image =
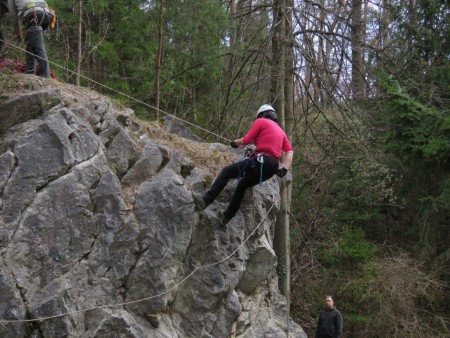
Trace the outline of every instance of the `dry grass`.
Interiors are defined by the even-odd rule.
[[[155,122],[144,122],[134,117],[133,123],[138,129],[138,133],[147,135],[151,138],[162,142],[170,148],[178,151],[192,160],[193,164],[205,171],[212,176],[215,177],[224,166],[229,164],[235,160],[235,154],[217,149],[216,147],[211,147],[210,143],[202,143],[187,139],[168,132]]]

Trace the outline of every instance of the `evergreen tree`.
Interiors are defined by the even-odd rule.
[[[383,64],[384,73],[380,75],[378,83],[387,95],[382,101],[382,109],[386,130],[384,134],[385,150],[399,158],[399,165],[395,168],[404,179],[399,192],[406,203],[406,209],[401,215],[405,233],[409,234],[412,241],[417,244],[415,248],[428,257],[439,255],[450,256],[446,244],[450,238],[447,230],[449,225],[450,205],[442,201],[448,200],[450,159],[450,46],[446,42],[450,36],[450,23],[448,19],[450,12],[450,3],[441,1],[418,1],[415,6],[408,9],[406,16],[399,14],[405,9],[399,5],[392,7],[394,33],[393,40],[407,48],[386,59],[394,60]]]

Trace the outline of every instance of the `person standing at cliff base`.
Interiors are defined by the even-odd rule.
[[[325,309],[319,316],[317,328],[315,338],[340,338],[342,334],[343,326],[343,319],[341,314],[334,306],[334,302],[331,296],[325,296]]]
[[[50,72],[48,59],[44,41],[44,32],[50,25],[51,19],[49,14],[50,10],[46,2],[42,0],[33,1],[27,0],[8,0],[8,7],[9,13],[15,16],[16,20],[16,33],[20,36],[19,22],[22,22],[24,28],[26,48],[26,73],[35,74],[36,59],[38,64],[38,71],[37,75],[47,78],[50,77]]]
[[[244,197],[245,191],[249,188],[265,181],[269,179],[276,174],[280,177],[284,177],[291,165],[293,157],[293,149],[289,140],[285,133],[277,121],[277,116],[273,107],[268,104],[264,104],[258,110],[256,114],[256,119],[245,136],[232,141],[230,145],[234,148],[245,146],[251,143],[255,144],[255,151],[250,154],[243,160],[225,167],[207,192],[203,195],[193,192],[194,201],[198,209],[203,210],[214,201],[227,184],[230,179],[235,178],[239,179],[238,185],[226,210],[222,213],[220,222],[221,226],[225,226],[236,214]],[[280,161],[284,151],[285,155],[284,160],[280,167]]]

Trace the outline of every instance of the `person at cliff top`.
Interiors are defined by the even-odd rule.
[[[221,225],[224,226],[235,216],[238,211],[246,190],[249,188],[269,179],[276,174],[280,177],[284,177],[291,165],[293,157],[293,149],[289,140],[286,134],[278,123],[277,116],[273,107],[268,104],[264,104],[257,110],[256,119],[245,136],[232,141],[230,145],[234,148],[245,146],[251,143],[255,144],[255,151],[250,154],[243,160],[225,167],[207,192],[202,195],[196,192],[192,193],[195,204],[199,210],[203,210],[214,201],[227,184],[230,179],[235,178],[239,178],[238,184],[230,202],[226,209],[221,215]],[[280,167],[280,161],[284,151],[284,160]]]
[[[1,24],[1,20],[5,14],[6,13],[8,12],[8,0],[0,0],[0,22]],[[5,51],[5,45],[4,36],[0,26],[0,59],[4,57]]]
[[[16,20],[16,33],[20,36],[19,20],[21,20],[25,30],[26,56],[26,73],[35,74],[35,70],[36,58],[38,63],[38,71],[37,75],[48,78],[50,74],[49,64],[44,42],[44,37],[43,33],[49,26],[51,21],[50,14],[50,10],[46,2],[42,0],[35,1],[25,0],[7,0],[9,13],[15,16]]]
[[[325,309],[320,315],[318,321],[315,338],[340,338],[342,334],[343,326],[343,321],[341,313],[334,307],[334,302],[331,296],[325,296]]]

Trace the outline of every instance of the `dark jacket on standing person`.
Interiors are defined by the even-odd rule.
[[[0,24],[1,22],[2,17],[3,19],[4,14],[8,12],[8,4],[7,0],[0,0]],[[4,36],[0,26],[0,58],[2,58],[4,53]]]
[[[2,18],[4,14],[8,12],[8,1],[6,0],[0,0],[0,19]]]
[[[0,0],[0,20],[4,15],[4,14],[8,12],[9,11],[8,8],[8,1],[6,0]]]
[[[327,309],[322,312],[319,317],[315,338],[338,338],[342,335],[343,323],[342,314],[335,308]]]

